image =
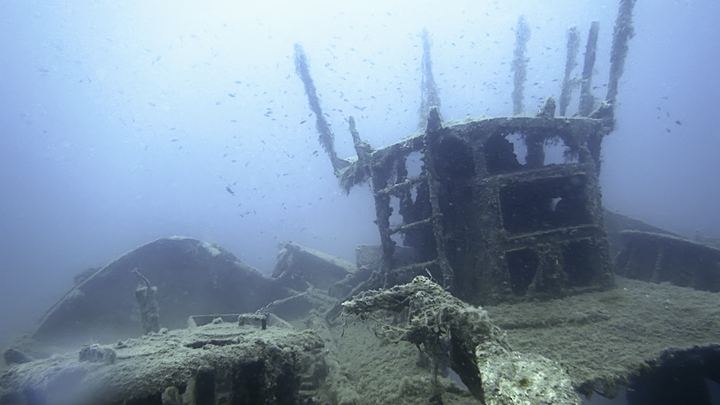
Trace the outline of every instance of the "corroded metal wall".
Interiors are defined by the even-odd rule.
[[[373,152],[369,164],[372,173],[379,227],[385,255],[385,285],[396,284],[416,275],[428,273],[458,296],[471,303],[486,304],[504,301],[543,297],[555,297],[582,291],[606,288],[613,285],[607,238],[603,226],[601,198],[597,175],[598,162],[588,148],[589,140],[603,135],[605,128],[601,119],[587,118],[553,118],[551,100],[545,113],[535,117],[499,117],[443,127],[437,115],[432,113],[426,134]],[[395,267],[392,257],[396,244],[412,247],[415,251],[415,264]],[[409,158],[414,152],[422,155],[422,165],[413,178]]]

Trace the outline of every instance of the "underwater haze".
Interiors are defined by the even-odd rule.
[[[88,268],[103,265],[135,247],[161,237],[181,235],[217,243],[268,275],[274,266],[278,242],[289,240],[353,261],[356,245],[379,243],[370,187],[355,187],[348,196],[342,192],[321,146],[301,80],[294,71],[293,44],[301,44],[309,58],[310,70],[342,158],[355,155],[346,120],[353,115],[361,136],[375,147],[387,146],[418,130],[423,27],[430,32],[434,73],[445,121],[512,114],[512,63],[517,18],[523,14],[531,29],[524,113],[534,114],[547,96],[558,98],[564,70],[567,28],[577,26],[581,33],[581,56],[591,21],[600,21],[594,95],[604,99],[617,0],[372,1],[71,1],[7,0],[0,3],[0,343],[30,326],[73,285],[73,276]],[[720,7],[716,0],[639,0],[634,11],[635,33],[619,88],[616,129],[603,143],[602,189],[605,207],[687,236],[720,237],[720,132],[720,78],[716,72],[720,61]]]

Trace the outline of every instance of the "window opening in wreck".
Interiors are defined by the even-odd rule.
[[[404,224],[404,220],[402,215],[400,213],[400,198],[396,196],[390,196],[390,202],[391,214],[389,220],[389,224],[391,229],[396,228]],[[395,233],[391,235],[391,239],[395,242],[397,246],[405,246],[404,241],[404,235],[401,233]]]
[[[400,247],[404,247],[404,237],[403,235],[399,233],[394,233],[396,234],[391,235],[391,239],[394,243],[395,241],[396,246]]]
[[[410,190],[410,198],[413,204],[414,203],[417,201],[417,196],[418,192],[417,190],[417,186],[413,186]]]
[[[555,136],[546,138],[543,144],[544,158],[544,165],[563,164],[578,163],[578,158],[577,153],[572,153],[570,149],[559,136]]]
[[[400,199],[396,196],[390,196],[390,202],[391,214],[389,218],[389,224],[391,228],[397,227],[403,224],[403,219],[400,213]]]
[[[576,175],[572,176],[516,184],[502,188],[500,192],[500,202],[504,229],[510,233],[526,233],[542,231],[591,223],[592,219],[586,207],[586,180],[584,176]]]
[[[530,249],[522,249],[513,251],[506,252],[506,256],[512,293],[519,296],[526,294],[529,286],[533,280],[540,262],[537,254]]]
[[[563,198],[557,197],[553,198],[551,198],[551,209],[554,213],[556,210],[558,205],[562,199]]]
[[[403,181],[404,166],[398,170],[398,166],[402,165],[401,161],[393,161],[391,170],[388,177],[388,187],[399,183]]]
[[[447,137],[440,142],[434,153],[434,160],[435,168],[440,182],[455,181],[461,180],[466,181],[475,177],[475,171],[474,160],[471,146],[467,142],[456,137]]]
[[[519,133],[514,133],[505,137],[513,146],[517,161],[523,166],[526,164],[527,154],[527,147],[524,134]]]
[[[419,177],[422,173],[423,167],[423,153],[419,151],[413,151],[406,157],[405,164],[407,172],[407,178],[412,179]]]
[[[494,134],[488,138],[483,147],[485,157],[486,167],[489,174],[495,174],[511,172],[522,168],[527,156],[527,148],[522,134],[513,134],[506,136],[499,134]],[[517,155],[522,156],[522,163]]]

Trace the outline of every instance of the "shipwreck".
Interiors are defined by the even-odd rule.
[[[316,127],[335,174],[345,192],[365,181],[371,185],[381,245],[357,247],[355,264],[291,242],[280,244],[277,265],[269,278],[217,245],[185,237],[168,237],[145,244],[103,266],[78,274],[75,286],[46,313],[34,329],[18,337],[4,350],[0,372],[0,405],[44,405],[397,404],[579,404],[596,394],[612,399],[627,390],[627,404],[711,403],[711,383],[720,384],[720,250],[603,209],[599,181],[602,139],[612,133],[618,89],[633,32],[632,13],[635,0],[620,0],[613,36],[607,93],[600,98],[591,91],[600,24],[592,22],[586,39],[581,77],[573,77],[581,42],[579,29],[568,29],[565,70],[559,99],[548,98],[538,113],[525,115],[524,98],[529,28],[522,16],[515,27],[513,116],[443,122],[433,71],[429,34],[423,31],[421,129],[384,148],[375,148],[362,139],[351,117],[348,128],[357,156],[343,160],[334,149],[334,135],[322,111],[305,51],[295,45],[295,65],[316,119]],[[573,92],[578,95],[577,113],[568,115]]]
[[[369,181],[372,187],[382,248],[382,266],[364,288],[386,287],[409,281],[415,276],[428,273],[455,295],[470,303],[483,305],[543,297],[559,297],[574,293],[608,288],[613,285],[612,267],[598,182],[602,139],[613,130],[615,101],[632,31],[629,15],[632,2],[623,2],[615,30],[607,95],[600,100],[591,92],[599,25],[594,22],[589,30],[581,78],[572,77],[580,41],[577,29],[568,30],[567,56],[560,100],[549,98],[535,116],[524,115],[523,98],[527,67],[525,49],[530,30],[522,16],[518,21],[513,66],[515,88],[512,94],[514,116],[465,120],[461,123],[444,124],[439,111],[440,101],[433,74],[429,37],[423,33],[421,122],[424,131],[377,150],[362,139],[351,116],[349,126],[357,155],[354,159],[340,159],[334,149],[334,136],[322,112],[303,49],[295,45],[295,63],[317,121],[316,126],[335,173],[346,192],[359,182]],[[572,116],[565,115],[575,87],[580,88],[578,113]],[[399,266],[395,246],[409,248],[411,258]]]

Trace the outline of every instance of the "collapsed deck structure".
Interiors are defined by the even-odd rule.
[[[346,191],[365,180],[371,182],[382,249],[382,265],[360,289],[387,287],[412,280],[415,276],[429,274],[453,294],[470,303],[483,305],[545,297],[550,298],[586,291],[606,289],[613,286],[612,266],[604,224],[600,190],[598,180],[602,139],[614,129],[614,106],[630,39],[633,33],[631,16],[634,0],[622,0],[614,31],[607,96],[599,101],[591,92],[599,26],[596,21],[590,26],[581,78],[571,77],[579,47],[579,34],[575,27],[568,31],[567,56],[558,113],[555,100],[550,97],[535,116],[523,115],[523,92],[527,69],[525,51],[530,29],[522,16],[518,21],[513,66],[515,88],[512,94],[514,115],[446,124],[441,118],[438,92],[433,76],[428,33],[423,34],[421,132],[384,148],[375,149],[360,137],[351,116],[348,123],[358,158],[345,160],[338,157],[334,147],[334,136],[322,112],[304,52],[299,45],[294,46],[296,70],[304,84],[322,144],[330,158],[335,174]],[[574,87],[580,87],[578,112],[572,116],[565,116]],[[397,250],[410,249],[410,261],[399,261]]]

